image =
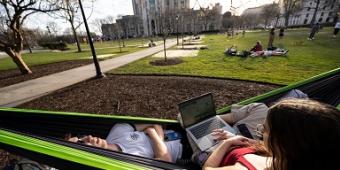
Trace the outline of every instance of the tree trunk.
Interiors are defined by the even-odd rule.
[[[165,61],[167,61],[166,50],[166,38],[163,38],[164,46],[164,53]]]
[[[23,60],[21,54],[22,53],[17,53],[11,50],[6,50],[5,52],[10,56],[17,66],[22,74],[24,75],[27,74],[31,74],[32,72],[27,65]]]
[[[76,30],[75,29],[74,25],[71,21],[70,24],[71,22],[71,27],[74,37],[75,40],[77,45],[78,52],[82,52],[82,51],[79,40],[77,34]]]
[[[122,53],[121,43],[121,39],[119,37],[118,42],[120,53]]]
[[[316,13],[317,14],[320,2],[320,0],[317,0],[316,3],[316,5],[313,15],[310,25],[312,27],[314,25],[316,17]]]
[[[279,17],[277,15],[275,23],[274,28],[276,28],[278,23]]]
[[[290,13],[291,12],[287,12],[285,15],[285,24],[284,24],[287,29],[288,27],[289,19]]]

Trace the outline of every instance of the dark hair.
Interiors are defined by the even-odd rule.
[[[338,161],[340,134],[340,111],[335,108],[335,107],[310,100],[296,99],[287,99],[289,100],[284,100],[271,107],[268,112],[267,121],[267,125],[269,130],[268,135],[267,146],[273,157],[272,168],[278,170],[326,169],[338,166]]]

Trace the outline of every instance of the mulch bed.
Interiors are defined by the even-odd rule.
[[[175,119],[178,112],[177,104],[186,100],[212,91],[217,109],[240,101],[272,90],[280,86],[267,84],[243,81],[193,77],[165,76],[148,76],[126,75],[107,75],[107,77],[102,79],[90,80],[62,89],[50,94],[19,106],[21,108],[39,109],[55,111],[65,111],[117,115],[123,115]]]
[[[151,65],[160,66],[176,65],[181,63],[184,61],[179,58],[169,58],[171,59],[167,59],[166,62],[164,59],[151,61],[150,63]]]
[[[94,61],[90,60],[76,60],[74,61],[67,61],[41,65],[35,66],[30,67],[33,73],[28,75],[22,75],[18,69],[14,69],[2,71],[0,71],[0,87],[3,87],[11,85],[25,81],[41,77],[47,75],[55,73],[60,72],[92,63]]]

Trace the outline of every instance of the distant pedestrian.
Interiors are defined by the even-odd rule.
[[[336,38],[336,36],[338,33],[340,29],[340,21],[338,21],[335,25],[334,29],[333,38]]]
[[[314,38],[315,34],[319,31],[320,27],[320,25],[321,24],[317,23],[312,26],[310,34],[308,40],[314,40]]]
[[[271,28],[269,34],[268,48],[269,50],[273,50],[273,46],[274,48],[273,44],[275,36],[275,28]]]
[[[284,36],[284,28],[280,28],[279,35],[279,39],[282,39]]]
[[[242,33],[242,37],[245,37],[245,29],[243,29]]]

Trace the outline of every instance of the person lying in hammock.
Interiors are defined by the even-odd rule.
[[[180,141],[181,140],[164,141],[164,133],[163,128],[159,125],[143,124],[139,124],[133,125],[125,123],[118,123],[113,126],[108,135],[106,139],[107,140],[103,139],[89,135],[80,138],[76,137],[71,137],[65,138],[69,141],[102,148],[125,153],[131,154],[148,158],[152,158],[169,162],[176,162],[176,160],[181,158],[182,152],[182,145]]]
[[[262,136],[258,132],[258,124],[263,123],[268,113],[269,107],[264,103],[252,103],[243,106],[239,105],[235,105],[235,104],[231,106],[231,113],[219,115],[225,122],[231,125],[236,132],[235,136],[236,135],[241,135],[253,139],[258,140],[262,140]],[[206,160],[213,150],[215,150],[217,145],[214,146],[205,151],[201,151],[190,136],[187,136],[190,145],[193,151],[192,161],[196,163],[201,166],[203,165]],[[289,99],[293,98],[300,99],[308,99],[308,95],[297,89],[293,89],[285,94],[283,96],[272,103],[273,104],[284,99]],[[183,128],[183,122],[179,113],[178,119]]]

